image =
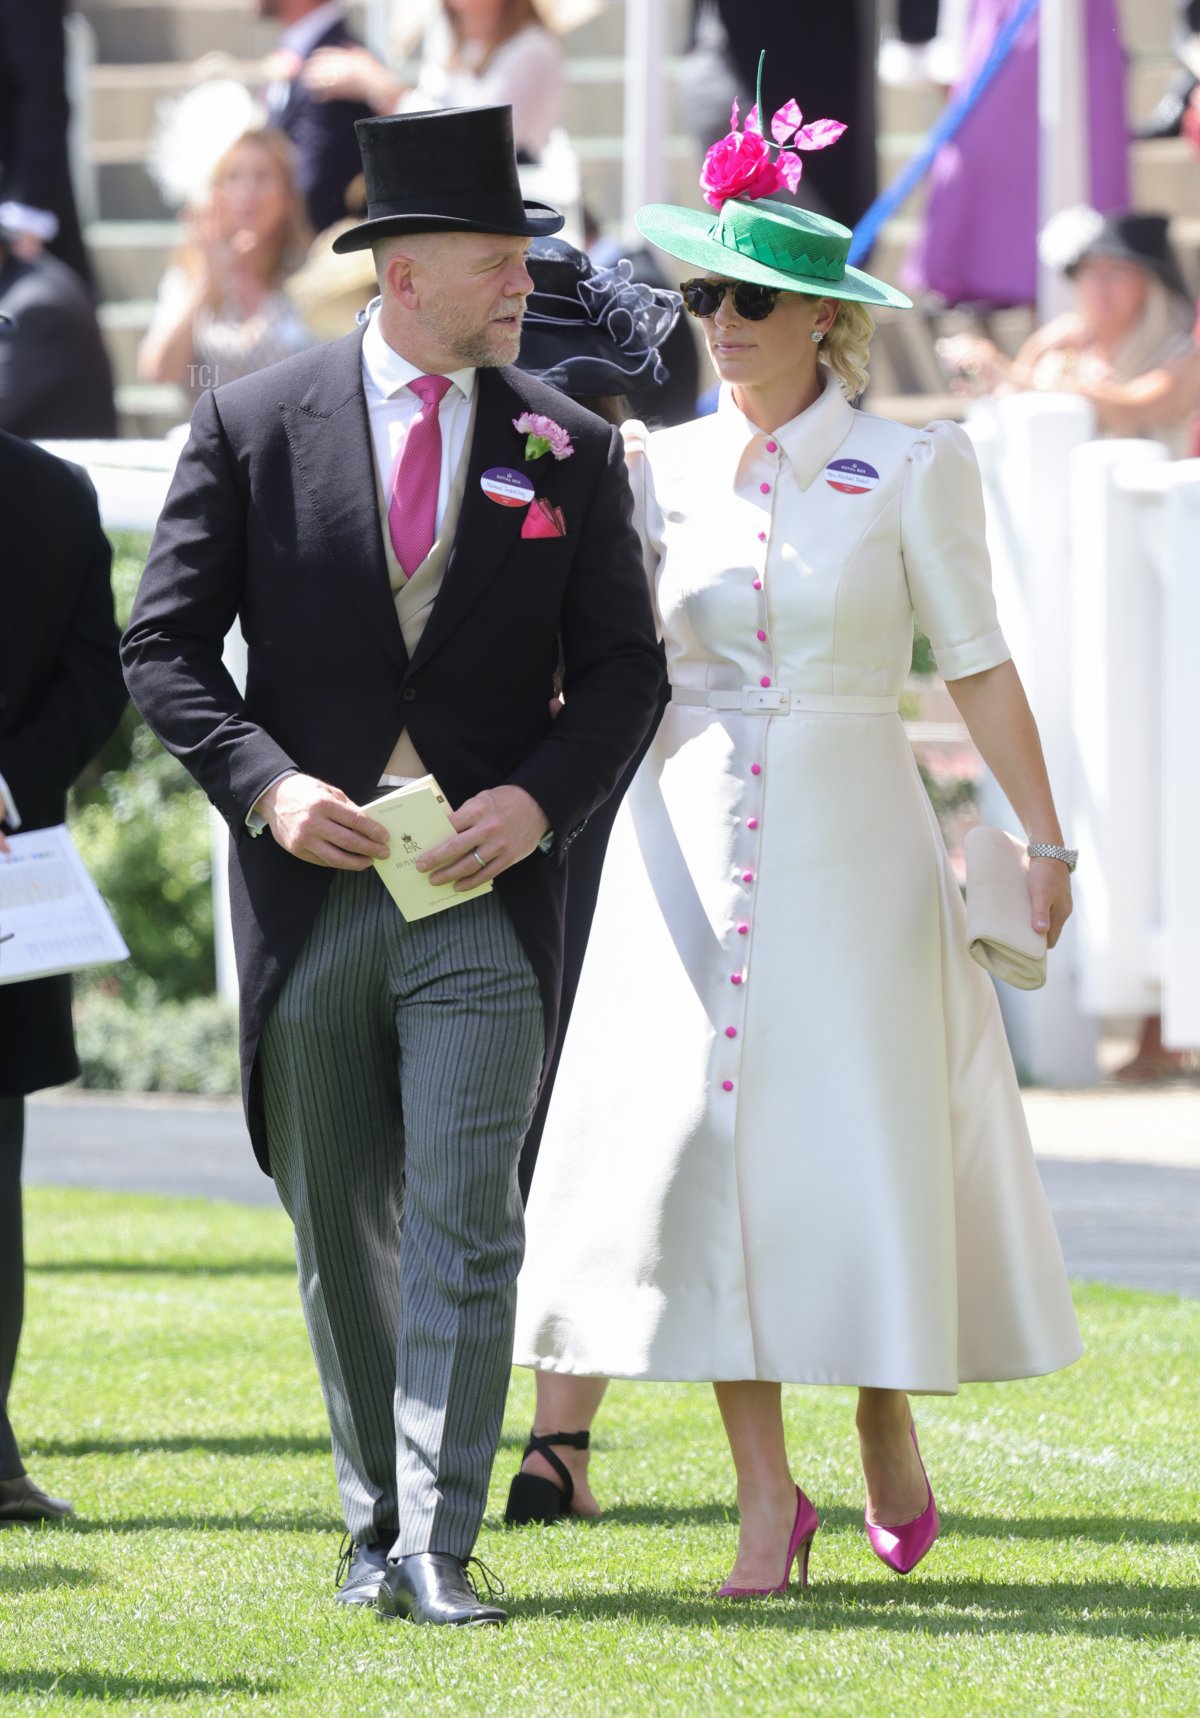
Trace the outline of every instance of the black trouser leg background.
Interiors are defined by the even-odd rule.
[[[0,1480],[15,1478],[25,1473],[7,1411],[7,1406],[22,1327],[24,1304],[24,1268],[21,1178],[24,1129],[24,1098],[0,1096]]]

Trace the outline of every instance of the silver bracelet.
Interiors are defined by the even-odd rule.
[[[1030,858],[1044,857],[1057,860],[1065,864],[1069,874],[1075,871],[1078,858],[1078,850],[1055,844],[1032,843],[1027,846],[1027,853]]]

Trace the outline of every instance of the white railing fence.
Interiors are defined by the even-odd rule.
[[[1171,462],[1160,445],[1143,441],[1095,441],[1091,409],[1076,396],[1018,395],[975,411],[967,424],[983,468],[989,539],[1000,618],[1036,711],[1066,835],[1082,849],[1075,890],[1077,911],[1052,959],[1046,989],[1024,994],[1001,987],[1006,1025],[1017,1062],[1031,1078],[1054,1086],[1094,1083],[1098,1037],[1103,1019],[1162,1011],[1165,1042],[1184,1049],[1200,1046],[1200,460]],[[106,528],[153,529],[178,455],[178,442],[49,443],[50,450],[85,466],[95,483]],[[213,860],[219,994],[237,999],[228,906],[226,831],[214,814]],[[984,777],[981,809],[986,820],[1019,832],[1019,824],[992,778]],[[238,684],[244,684],[245,644],[236,628],[226,642],[225,661]]]
[[[1185,1048],[1200,1042],[1200,766],[1200,461],[1170,461],[1162,445],[1142,440],[1095,441],[1091,408],[1077,397],[1028,394],[982,405],[967,423],[983,467],[991,555],[1000,617],[1035,710],[1067,839],[1082,849],[1075,885],[1076,913],[1052,958],[1045,991],[1002,994],[1006,1023],[1017,1061],[1033,1079],[1057,1087],[1095,1082],[1098,1034],[1104,1019],[1162,1012],[1166,1042]],[[1019,823],[990,776],[981,792],[983,817],[1019,833]]]

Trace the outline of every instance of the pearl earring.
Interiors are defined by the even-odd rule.
[[[820,344],[824,338],[824,331],[817,329],[813,329],[810,334],[810,338],[814,344]]]

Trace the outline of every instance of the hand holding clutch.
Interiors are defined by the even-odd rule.
[[[1028,886],[1028,863],[1024,844],[1002,830],[981,825],[968,831],[964,843],[967,873],[966,900],[968,946],[972,956],[987,972],[1019,989],[1032,990],[1044,986],[1047,974],[1047,935],[1034,930]]]

